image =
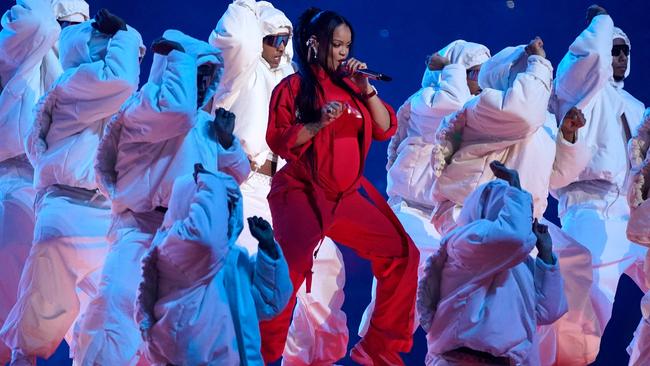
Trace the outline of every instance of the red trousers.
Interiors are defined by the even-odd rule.
[[[418,250],[401,226],[386,203],[373,187],[364,187],[376,203],[371,202],[356,191],[342,197],[330,197],[312,190],[290,188],[270,195],[269,202],[273,219],[274,234],[282,249],[288,264],[294,289],[292,300],[282,313],[270,321],[261,322],[262,354],[266,364],[281,358],[294,306],[296,302],[295,294],[307,278],[309,284],[314,251],[323,235],[351,248],[360,256],[371,261],[372,271],[377,280],[376,304],[365,339],[374,348],[402,352],[408,352],[412,345],[412,336],[419,256]],[[311,285],[318,286],[318,282]]]

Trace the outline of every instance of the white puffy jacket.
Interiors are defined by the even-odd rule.
[[[610,15],[599,15],[594,17],[591,23],[573,42],[558,67],[554,90],[557,101],[556,114],[559,120],[574,104],[582,110],[587,121],[586,125],[577,132],[577,140],[589,147],[588,156],[588,164],[581,170],[576,178],[567,182],[565,187],[554,193],[560,198],[560,214],[569,207],[591,200],[593,195],[580,193],[596,189],[617,195],[624,194],[626,177],[628,172],[627,145],[627,131],[633,133],[641,122],[644,108],[643,104],[623,89],[623,82],[614,82],[613,77],[611,49],[613,38],[624,38],[629,46],[629,39],[614,26]]]
[[[484,45],[458,40],[453,42],[437,53],[450,59],[450,64],[439,71],[426,69],[423,77],[422,88],[407,100],[398,112],[398,132],[391,139],[388,151],[387,193],[392,202],[403,199],[412,204],[427,208],[433,208],[433,203],[431,199],[434,176],[431,164],[431,157],[436,131],[442,119],[447,115],[460,109],[471,96],[466,79],[466,70],[474,66],[484,63],[490,56],[489,50]]]
[[[275,244],[280,257],[273,259],[261,250],[252,258],[244,248],[234,245],[243,225],[242,198],[236,182],[230,177],[222,173],[210,174],[199,174],[196,184],[191,176],[181,176],[175,183],[169,209],[148,253],[143,260],[143,279],[138,296],[136,316],[143,333],[149,360],[162,364],[211,365],[264,365],[260,352],[259,321],[272,318],[285,308],[292,293],[288,267],[279,245]]]
[[[224,74],[215,95],[214,107],[222,107],[236,114],[236,121],[234,134],[238,137],[249,159],[258,166],[263,165],[271,151],[266,142],[265,136],[268,122],[269,100],[274,87],[285,77],[295,72],[291,63],[293,49],[291,39],[286,46],[284,54],[278,67],[272,68],[262,57],[262,38],[268,35],[284,32],[292,33],[292,24],[284,14],[266,1],[242,0],[235,0],[228,8],[219,21],[209,40],[210,44],[220,49],[224,62]]]
[[[216,64],[218,71],[223,64],[219,51],[206,43],[195,39],[175,30],[169,30],[164,33],[164,38],[180,43],[186,52],[172,51],[166,56],[155,54],[148,82],[126,102],[118,114],[110,121],[99,147],[96,168],[100,189],[112,199],[112,212],[119,213],[129,209],[135,212],[148,212],[159,206],[167,207],[174,181],[177,177],[191,170],[195,163],[202,163],[206,169],[225,171],[241,182],[248,176],[251,168],[236,138],[229,149],[225,150],[210,134],[210,127],[214,117],[197,107],[197,66],[208,63]],[[204,106],[208,103],[220,79],[216,76],[203,102]]]
[[[557,179],[563,181],[571,174],[562,157],[568,150],[581,149],[578,144],[570,145],[560,138],[556,140],[557,130],[554,118],[550,117],[547,110],[551,89],[552,67],[549,61],[539,56],[527,56],[523,46],[505,48],[483,65],[478,79],[483,91],[479,95],[469,100],[461,110],[445,118],[438,130],[432,160],[435,172],[440,175],[434,183],[434,222],[439,230],[446,232],[454,220],[447,214],[452,207],[462,205],[466,197],[481,184],[494,179],[489,163],[494,160],[502,161],[506,166],[519,170],[522,186],[533,194],[535,205],[535,217],[541,217],[546,207],[549,183],[553,171],[558,170]],[[557,146],[558,158],[555,153]]]
[[[0,133],[3,138],[3,143],[0,147],[0,162],[25,153],[24,142],[33,114],[33,108],[43,94],[60,75],[62,70],[58,57],[57,44],[61,29],[56,19],[82,21],[88,20],[88,4],[82,0],[57,0],[51,4],[48,0],[20,0],[2,16],[2,29],[0,33],[0,102]]]
[[[0,35],[0,132],[3,142],[0,146],[0,162],[25,153],[23,144],[32,115],[32,110],[37,101],[54,78],[58,77],[62,68],[56,63],[57,68],[48,71],[48,85],[43,85],[41,66],[45,57],[50,53],[58,38],[61,30],[49,3],[41,0],[19,2],[4,13],[2,17],[2,28]]]
[[[119,31],[112,37],[100,33],[91,26],[91,20],[78,25],[67,27],[61,34],[60,44],[61,60],[64,72],[41,99],[35,110],[35,119],[29,131],[26,143],[28,157],[35,168],[34,186],[38,190],[53,184],[60,184],[92,190],[97,188],[93,166],[98,144],[107,121],[118,111],[123,103],[137,88],[139,76],[139,60],[141,40],[139,33],[130,27],[125,31]]]
[[[419,288],[419,303],[428,305],[435,313],[427,335],[429,350],[427,361],[428,366],[436,356],[461,347],[465,347],[499,356],[510,357],[516,365],[536,366],[540,364],[534,337],[537,325],[550,324],[560,318],[567,310],[567,303],[563,291],[563,283],[556,257],[551,265],[530,256],[530,252],[535,246],[536,238],[531,229],[532,215],[530,193],[509,186],[502,179],[483,184],[466,199],[458,220],[460,226],[442,238],[442,245],[447,255],[440,274],[435,276],[441,279],[439,283],[427,283],[426,277],[420,282],[420,286],[435,286],[435,292],[425,288]],[[430,299],[426,296],[439,294],[439,299]],[[505,323],[509,331],[502,331]]]

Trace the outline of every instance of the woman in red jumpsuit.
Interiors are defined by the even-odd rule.
[[[298,60],[299,72],[286,78],[274,89],[270,105],[270,114],[266,138],[271,149],[288,162],[274,177],[268,198],[272,214],[275,237],[281,246],[289,266],[294,292],[306,281],[307,291],[319,283],[311,283],[311,266],[320,241],[325,235],[351,248],[360,256],[369,260],[378,283],[376,290],[376,304],[367,334],[351,351],[351,358],[362,365],[404,365],[398,352],[407,352],[411,349],[415,298],[417,282],[418,251],[380,194],[362,175],[371,140],[387,140],[396,131],[396,117],[391,107],[381,101],[366,78],[354,74],[354,70],[367,67],[355,58],[348,59],[353,40],[352,26],[335,12],[310,9],[301,16],[294,45]],[[283,349],[296,296],[283,312],[272,320],[261,323],[263,356],[267,363],[278,359]],[[342,73],[340,65],[345,60],[347,73]],[[359,192],[365,190],[367,198]]]

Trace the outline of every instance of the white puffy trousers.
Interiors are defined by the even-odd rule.
[[[18,298],[7,319],[0,333],[2,339],[13,352],[19,355],[37,356],[48,358],[56,349],[79,315],[83,312],[88,299],[93,297],[97,290],[97,274],[101,271],[107,251],[106,234],[110,221],[110,202],[96,192],[71,187],[54,185],[45,189],[37,195],[35,207],[36,219],[34,229],[34,240],[20,280]],[[73,354],[77,349],[73,342],[70,347]]]
[[[626,236],[626,230],[629,217],[629,209],[624,196],[620,195],[616,197],[609,197],[609,201],[590,202],[570,207],[561,218],[563,230],[591,252],[593,273],[593,284],[591,288],[590,296],[598,323],[595,333],[591,338],[594,344],[588,345],[590,349],[598,349],[600,341],[606,326],[611,317],[614,299],[620,276],[624,273],[628,274],[643,291],[647,292],[648,288],[645,283],[644,264],[647,249],[629,241]],[[560,363],[575,365],[586,364],[594,360],[586,360],[585,363]],[[576,347],[570,349],[576,351]]]
[[[565,365],[569,366],[586,365],[594,361],[599,351],[601,332],[594,305],[590,297],[593,283],[592,256],[589,249],[583,246],[554,224],[542,219],[542,223],[547,225],[553,242],[553,250],[558,259],[560,270],[564,280],[564,291],[568,305],[568,312],[555,322],[549,325],[538,326],[536,340],[539,344],[539,350],[540,364],[545,366],[556,365]]]
[[[342,255],[333,240],[325,238],[314,259],[311,292],[307,294],[304,283],[297,294],[297,301],[282,358],[282,364],[286,366],[321,365],[331,365],[346,355],[348,340],[347,317],[341,309],[344,299],[345,270]],[[271,213],[267,199],[271,185],[271,178],[258,172],[252,172],[249,177],[241,186],[244,208],[244,217],[259,216],[272,223]],[[248,228],[247,220],[244,220],[244,228],[237,243],[246,248],[251,255],[257,252],[258,241],[252,237]]]
[[[85,316],[81,323],[76,342],[83,351],[76,354],[73,365],[124,365],[148,364],[140,351],[143,344],[139,327],[134,317],[137,290],[142,278],[141,262],[142,258],[150,246],[156,231],[162,223],[164,216],[162,212],[154,211],[143,213],[135,213],[128,211],[113,216],[108,236],[110,245],[100,282],[98,294],[89,305]]]

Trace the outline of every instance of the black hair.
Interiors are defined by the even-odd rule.
[[[299,17],[294,35],[294,52],[297,57],[296,61],[298,72],[301,77],[300,90],[296,97],[296,102],[300,124],[320,121],[321,111],[316,107],[318,91],[322,91],[322,87],[310,65],[319,64],[329,73],[327,66],[327,60],[329,56],[333,33],[336,27],[344,23],[350,29],[352,44],[354,43],[354,31],[349,21],[335,12],[326,10],[324,11],[313,7],[308,9]],[[311,36],[315,36],[318,42],[317,58],[309,52],[308,42]],[[330,74],[334,82],[355,96],[357,94],[342,81],[340,75]]]

